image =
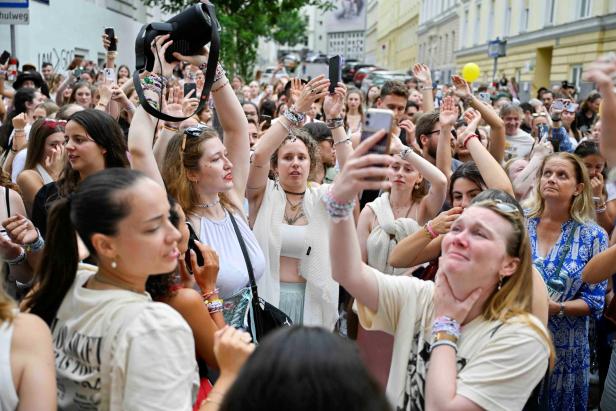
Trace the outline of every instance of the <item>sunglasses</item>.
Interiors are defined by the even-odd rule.
[[[213,130],[212,128],[202,123],[199,123],[198,125],[186,128],[183,133],[183,137],[181,147],[181,151],[184,152],[186,143],[186,138],[189,137],[200,137],[203,132],[207,130]]]
[[[59,120],[46,118],[41,125],[52,128],[63,127],[67,124],[67,120]]]
[[[505,214],[520,215],[520,210],[515,205],[503,201],[498,199],[491,199],[487,200],[483,200],[471,205],[491,208],[492,207]]]
[[[532,117],[535,118],[539,117],[543,117],[547,118],[547,115],[544,113],[532,113]]]

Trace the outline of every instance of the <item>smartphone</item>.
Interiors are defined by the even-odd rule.
[[[329,58],[329,79],[330,81],[329,90],[328,90],[330,94],[334,94],[336,86],[341,80],[341,61],[342,57],[339,55]]]
[[[103,69],[106,81],[111,83],[116,81],[115,69],[113,68],[105,68]]]
[[[76,68],[73,72],[73,76],[78,79],[79,79],[84,70],[81,68]]]
[[[117,42],[115,37],[114,30],[112,27],[105,27],[104,32],[107,36],[110,43],[108,50],[111,51],[117,51]]]
[[[491,104],[491,97],[490,93],[482,92],[479,93],[479,98],[482,102],[486,103]]]
[[[393,111],[385,109],[369,109],[366,114],[362,129],[361,140],[362,141],[366,139],[375,133],[383,129],[387,132],[383,139],[370,148],[369,153],[385,154],[389,153],[389,149],[391,141],[391,132],[394,119],[394,115]]]
[[[555,100],[552,104],[551,108],[554,110],[556,110],[560,111],[564,110],[565,106],[562,100]]]
[[[204,258],[196,244],[194,239],[198,239],[191,225],[187,223],[187,225],[189,232],[188,249],[185,254],[185,260],[186,266],[189,272],[193,274],[191,262],[190,251],[191,249],[195,252],[198,265],[203,266],[204,262]]]
[[[194,89],[194,93],[189,97],[193,98],[196,97],[196,83],[184,83],[184,96],[187,96],[190,91]]]
[[[0,55],[0,65],[4,65],[8,60],[10,56],[10,52],[6,50]]]

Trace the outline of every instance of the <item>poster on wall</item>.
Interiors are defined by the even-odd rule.
[[[326,32],[341,32],[360,31],[365,30],[366,22],[366,14],[367,0],[333,0],[334,8],[328,12],[326,20]]]

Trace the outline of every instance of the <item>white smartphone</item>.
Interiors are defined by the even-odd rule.
[[[386,109],[369,109],[366,113],[361,136],[361,141],[363,141],[375,133],[383,129],[386,131],[386,135],[368,151],[371,153],[387,154],[389,151],[391,140],[391,133],[394,119],[394,115],[393,111]]]
[[[115,68],[104,68],[103,71],[104,71],[105,79],[109,82],[115,82],[116,80]]]

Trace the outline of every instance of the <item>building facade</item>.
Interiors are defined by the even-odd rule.
[[[377,62],[378,22],[378,0],[368,0],[366,15],[366,26],[365,45],[364,62],[372,64],[376,64]]]
[[[518,83],[522,100],[534,95],[540,87],[550,87],[566,80],[579,86],[581,96],[589,92],[593,85],[582,81],[581,75],[585,66],[604,53],[616,50],[616,0],[459,0],[459,47],[456,53],[456,65],[460,71],[465,63],[473,62],[479,65],[482,73],[480,81],[486,82],[501,77],[514,78]],[[498,59],[494,77],[494,60],[488,57],[488,42],[497,38],[507,40],[506,56]]]
[[[15,25],[15,53],[22,64],[31,63],[40,69],[42,62],[51,62],[57,71],[65,71],[74,57],[79,57],[101,63],[106,59],[101,37],[105,27],[113,27],[118,41],[118,64],[127,64],[132,71],[135,67],[135,38],[141,26],[147,22],[163,21],[169,17],[163,15],[156,9],[144,6],[140,0],[54,0],[43,2],[30,0],[30,25]],[[0,25],[0,50],[11,50],[10,25]]]
[[[456,73],[455,57],[454,53],[458,45],[459,21],[458,13],[459,7],[458,0],[446,0],[442,1],[422,0],[417,31],[418,53],[417,61],[426,64],[431,68],[433,81],[441,83],[449,83],[452,74]]]
[[[331,56],[340,54],[347,60],[353,59],[363,61],[365,53],[365,42],[366,26],[367,2],[361,1],[335,0],[333,9],[324,14],[325,22],[325,29],[327,33],[327,55]]]
[[[399,70],[408,71],[416,61],[418,53],[417,40],[417,30],[419,22],[420,0],[379,0],[377,5],[378,11],[378,21],[376,27],[376,64],[380,65],[391,70]]]

